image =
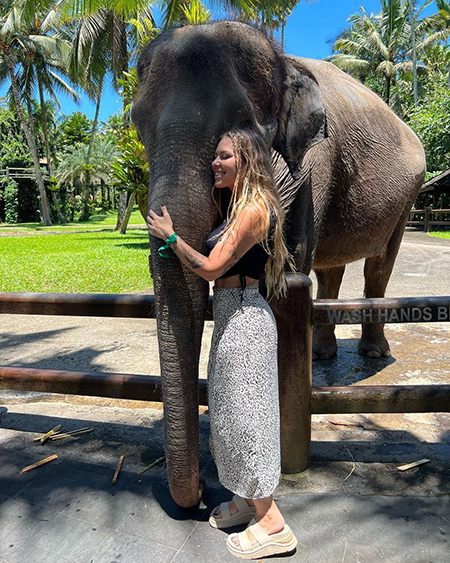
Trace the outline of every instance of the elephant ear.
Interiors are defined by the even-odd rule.
[[[294,179],[300,179],[302,161],[307,151],[314,145],[322,141],[327,137],[325,109],[319,86],[311,74],[307,71],[299,71],[292,63],[285,59],[285,65],[286,73],[282,106],[279,122],[279,130],[272,147],[281,154],[286,162]]]

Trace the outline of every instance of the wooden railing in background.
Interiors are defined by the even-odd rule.
[[[36,176],[34,168],[23,168],[7,167],[4,169],[0,169],[0,177],[5,177],[15,179],[34,179]],[[48,179],[49,177],[48,171],[43,167],[41,167],[41,171],[44,179]]]
[[[407,223],[407,226],[423,226],[425,231],[425,232],[429,232],[431,226],[445,226],[450,227],[450,209],[435,209],[428,207],[424,209],[414,209],[410,211]],[[441,215],[441,220],[434,220],[432,215]],[[418,221],[413,218],[418,215],[422,217]],[[442,221],[442,216],[443,214],[444,218]],[[445,217],[446,213],[448,217]]]

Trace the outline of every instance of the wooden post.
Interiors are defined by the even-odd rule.
[[[308,277],[302,274],[288,273],[287,277],[288,285],[288,297],[284,299],[272,300],[271,305],[278,325],[278,353],[281,437],[281,461],[283,473],[296,473],[306,470],[310,463],[311,427],[312,346],[312,282]]]
[[[424,226],[425,232],[429,232],[430,230],[430,226],[431,214],[432,208],[430,207],[426,207],[425,210],[425,228]]]

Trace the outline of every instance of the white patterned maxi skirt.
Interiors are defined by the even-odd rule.
[[[220,481],[224,487],[244,498],[264,498],[270,496],[278,484],[280,476],[280,435],[277,357],[277,331],[275,319],[267,302],[260,294],[257,286],[244,289],[237,288],[214,288],[214,327],[208,369],[208,398],[212,452],[217,468]]]

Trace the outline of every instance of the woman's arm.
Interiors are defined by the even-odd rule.
[[[196,251],[178,236],[177,241],[170,245],[183,264],[207,281],[212,281],[220,277],[227,271],[255,244],[259,243],[263,238],[263,234],[260,224],[258,211],[251,207],[246,207],[240,214],[233,230],[224,242],[219,240],[208,257]],[[166,240],[174,233],[172,221],[165,206],[161,206],[162,216],[158,216],[151,209],[147,218],[150,232],[153,236]]]

